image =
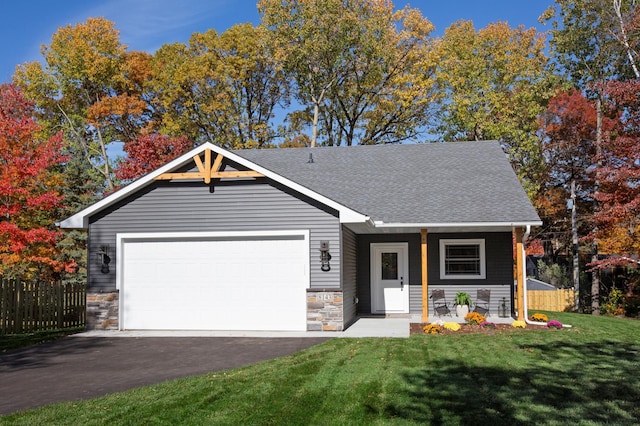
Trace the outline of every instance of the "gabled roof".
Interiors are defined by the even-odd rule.
[[[433,226],[445,224],[476,224],[480,226],[489,224],[540,225],[540,220],[498,142],[471,142],[307,148],[235,151],[235,153],[352,209],[367,215],[378,225],[418,225]]]
[[[361,214],[326,197],[285,178],[231,152],[210,143],[204,143],[185,154],[115,192],[57,224],[63,228],[87,228],[89,219],[93,215],[103,210],[130,195],[148,186],[163,174],[178,170],[193,162],[194,157],[208,150],[212,151],[242,166],[260,173],[266,177],[293,189],[334,209],[339,212],[341,222],[358,223],[364,223],[370,219],[366,216]]]
[[[554,291],[558,289],[554,286],[548,283],[535,279],[531,278],[527,278],[526,281],[526,286],[527,290],[537,290]]]
[[[63,221],[59,225],[64,228],[87,227],[89,217],[152,183],[160,175],[180,169],[193,162],[193,157],[208,149],[238,164],[286,186],[338,211],[341,223],[362,224],[369,227],[384,228],[436,227],[440,228],[467,227],[483,228],[540,225],[540,220],[519,182],[498,142],[443,143],[341,147],[299,148],[228,151],[208,143],[202,145]]]

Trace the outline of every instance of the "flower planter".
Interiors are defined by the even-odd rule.
[[[459,317],[464,318],[469,312],[469,306],[467,305],[456,305],[456,315]]]

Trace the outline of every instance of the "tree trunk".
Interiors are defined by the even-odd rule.
[[[597,123],[596,132],[596,154],[597,162],[594,186],[594,214],[598,211],[599,208],[596,196],[598,194],[600,181],[600,171],[602,164],[601,156],[602,152],[602,123],[603,119],[602,102],[600,94],[599,93],[596,102]],[[599,315],[600,313],[599,297],[600,281],[600,269],[593,269],[592,274],[591,301],[592,315]],[[594,237],[592,245],[592,255],[591,262],[594,262],[598,260],[598,242],[596,234],[597,234],[598,229],[596,224],[594,227]]]
[[[616,14],[620,28],[621,39],[619,38],[624,47],[630,64],[633,70],[634,74],[636,78],[640,78],[640,72],[637,67],[634,55],[634,52],[629,43],[627,34],[622,15],[621,8],[621,0],[613,0],[614,10]]]
[[[108,154],[107,152],[106,145],[102,137],[102,134],[98,126],[97,131],[101,152],[102,160],[104,161],[103,170],[103,174],[106,180],[108,189],[111,193],[115,188],[111,175],[111,171],[110,167]]]
[[[573,251],[573,283],[575,292],[574,309],[580,312],[580,296],[579,264],[578,243],[577,220],[576,191],[576,187],[575,178],[571,182],[571,191],[572,209],[571,214]]]
[[[310,147],[314,148],[316,145],[318,124],[319,114],[319,104],[318,102],[314,102],[314,111],[312,127],[312,137],[310,143]]]

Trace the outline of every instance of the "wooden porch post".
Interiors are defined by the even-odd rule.
[[[524,267],[523,262],[524,258],[523,254],[524,250],[523,241],[522,241],[524,234],[524,228],[515,228],[516,250],[516,263],[517,285],[517,319],[521,321],[525,321],[524,292],[524,280],[523,273]]]
[[[429,322],[428,309],[428,280],[427,249],[427,229],[421,229],[421,274],[422,296],[422,322],[425,323]]]

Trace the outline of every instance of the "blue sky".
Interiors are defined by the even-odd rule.
[[[131,50],[143,50],[152,53],[164,43],[186,42],[192,33],[205,31],[211,27],[221,32],[235,24],[249,22],[257,24],[260,18],[256,8],[256,0],[30,0],[3,2],[3,24],[0,28],[0,82],[9,82],[17,64],[30,61],[41,60],[40,45],[50,43],[52,34],[61,26],[83,22],[89,17],[104,17],[115,22],[116,28],[120,30],[121,40]],[[452,23],[460,19],[472,20],[476,28],[481,28],[492,22],[507,21],[513,26],[522,24],[527,27],[536,26],[542,31],[546,29],[537,22],[538,17],[554,0],[416,0],[410,2],[411,7],[417,8],[436,25],[438,35]],[[403,0],[394,0],[395,7],[403,7],[407,2]]]

